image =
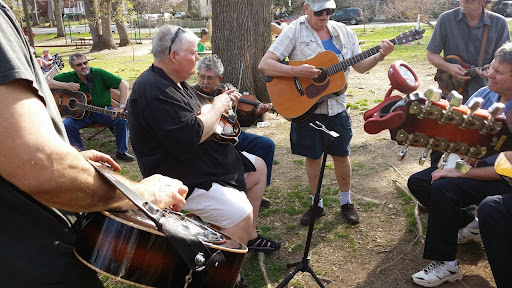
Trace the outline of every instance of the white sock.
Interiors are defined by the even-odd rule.
[[[350,189],[348,192],[342,192],[341,190],[339,191],[340,203],[342,205],[344,205],[348,203],[351,203],[350,193]]]
[[[451,268],[453,268],[457,267],[458,261],[456,260],[452,261],[443,261],[443,263]]]
[[[319,201],[318,206],[322,208],[323,206],[323,200],[320,194],[320,198]],[[316,197],[312,196],[311,195],[312,199],[312,206],[314,203],[314,198]]]

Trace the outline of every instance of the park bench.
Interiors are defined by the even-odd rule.
[[[87,47],[90,46],[93,44],[92,37],[82,37],[77,39],[79,40],[76,43],[75,41],[76,49]]]

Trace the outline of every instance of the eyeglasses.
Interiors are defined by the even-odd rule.
[[[170,43],[168,54],[170,54],[172,46],[175,42],[178,36],[180,31],[186,32],[185,31],[183,28],[179,27],[178,28],[174,34],[174,35],[171,41],[171,45]]]
[[[325,8],[327,9],[323,9],[318,11],[314,11],[314,16],[319,17],[321,17],[324,13],[325,10],[327,16],[333,15],[335,10],[334,8]]]
[[[85,61],[80,63],[73,64],[75,65],[72,66],[80,67],[84,65],[87,65],[88,64],[88,60]]]
[[[198,74],[200,80],[204,81],[206,79],[208,82],[212,82],[216,80],[218,78],[214,76],[207,76],[203,74]]]

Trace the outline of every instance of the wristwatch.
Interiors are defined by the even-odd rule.
[[[124,109],[126,106],[127,105],[121,104],[120,103],[119,108]]]

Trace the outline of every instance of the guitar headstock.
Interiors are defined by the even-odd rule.
[[[59,69],[59,70],[63,69],[65,65],[63,59],[62,61],[62,57],[58,54],[54,54],[52,58],[52,64],[53,66],[57,66]]]
[[[404,33],[399,33],[401,34],[390,41],[393,42],[397,42],[394,44],[403,44],[417,40],[422,39],[425,32],[424,28],[421,30],[413,28],[411,31],[407,31]]]

